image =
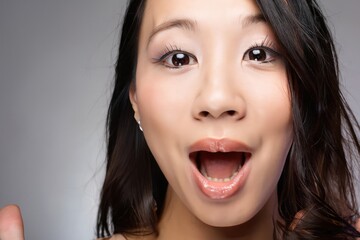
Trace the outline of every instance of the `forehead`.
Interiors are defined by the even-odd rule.
[[[260,13],[260,11],[254,0],[177,0],[147,0],[144,15],[143,24],[148,27],[153,28],[164,22],[182,18],[191,19],[202,25],[211,25],[212,27],[223,26],[228,23],[232,24],[240,19],[250,15],[255,15]]]

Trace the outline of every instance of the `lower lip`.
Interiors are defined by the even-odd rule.
[[[197,185],[203,194],[212,199],[225,199],[229,198],[239,191],[244,185],[248,175],[250,171],[250,166],[249,159],[246,159],[245,163],[241,168],[236,176],[231,180],[227,182],[214,182],[209,180],[200,173],[195,164],[192,164],[192,170],[193,176]]]

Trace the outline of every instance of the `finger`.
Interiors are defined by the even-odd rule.
[[[24,240],[24,230],[22,218],[21,214],[20,209],[18,206],[14,205],[9,205],[0,210],[0,239],[3,240]]]

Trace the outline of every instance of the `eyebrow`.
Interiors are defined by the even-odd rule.
[[[166,21],[159,25],[154,28],[151,33],[148,39],[148,44],[150,43],[152,38],[158,33],[172,28],[178,28],[193,31],[195,31],[197,24],[197,22],[193,20],[189,19],[175,19],[167,21]]]
[[[267,22],[263,14],[261,13],[257,13],[259,14],[249,15],[244,18],[240,17],[240,21],[242,25],[242,28],[245,28],[251,25],[259,23],[267,23]]]
[[[184,18],[186,19],[175,19],[166,21],[155,27],[152,31],[148,39],[148,46],[154,36],[160,32],[174,28],[178,28],[193,31],[195,31],[197,27],[197,22],[194,20]],[[244,18],[241,16],[239,17],[242,28],[245,28],[251,25],[256,24],[262,22],[266,23],[267,22],[264,16],[260,13],[252,15],[248,15]]]

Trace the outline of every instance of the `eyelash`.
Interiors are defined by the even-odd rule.
[[[243,60],[246,58],[244,57],[251,53],[251,51],[258,50],[264,50],[266,54],[266,56],[270,55],[270,59],[265,61],[261,61],[258,63],[263,64],[270,63],[274,61],[279,57],[282,55],[276,49],[275,44],[267,37],[259,44],[257,44],[257,43],[253,45],[244,53]],[[250,59],[247,61],[256,61],[257,63],[257,60],[250,60]]]
[[[181,50],[181,48],[180,48],[175,45],[167,45],[165,49],[162,52],[161,57],[153,59],[155,63],[161,64],[162,65],[168,68],[173,69],[177,69],[183,67],[181,66],[171,66],[171,65],[166,63],[165,61],[167,60],[169,56],[173,56],[176,54],[182,54],[188,56],[188,57],[196,62],[197,62],[197,58],[192,54],[188,52]]]
[[[267,37],[259,44],[257,43],[248,48],[245,52],[242,59],[246,61],[254,61],[259,63],[257,64],[267,64],[272,62],[276,60],[280,55],[280,54],[276,49],[273,42],[269,39]],[[168,60],[170,56],[175,56],[175,54],[181,54],[188,57],[190,61],[195,61],[193,62],[197,63],[197,58],[192,54],[183,50],[175,45],[167,45],[165,49],[162,52],[161,56],[158,58],[153,59],[155,63],[160,64],[168,68],[173,69],[178,69],[183,67],[183,65],[177,66],[172,65],[171,63],[167,63],[166,60]],[[252,51],[256,51],[254,50],[262,50],[265,52],[265,56],[267,59],[270,55],[270,59],[265,61],[252,60],[250,59],[249,55]],[[195,64],[193,63],[191,64],[187,64],[185,65],[190,65]]]

